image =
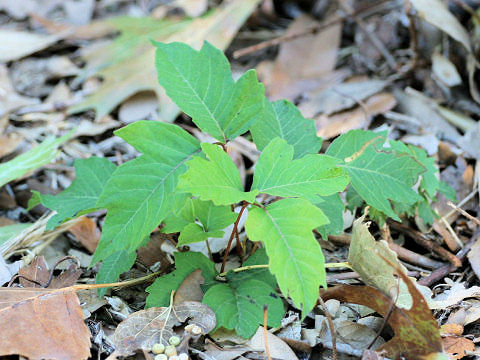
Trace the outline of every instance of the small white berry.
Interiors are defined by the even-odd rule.
[[[191,332],[194,327],[198,325],[192,324],[187,324],[189,325],[185,326],[185,331],[190,332]]]
[[[176,346],[171,345],[167,345],[165,349],[165,355],[169,356],[167,357],[175,356],[177,355],[177,351],[175,347]]]
[[[187,354],[186,353],[182,353],[178,355],[178,360],[189,360],[189,358]]]
[[[197,325],[196,324],[193,328],[192,326],[191,333],[195,335],[200,335],[202,333],[202,329]]]
[[[174,346],[178,346],[180,344],[181,340],[178,336],[171,336],[169,339],[169,343]]]
[[[168,357],[164,354],[159,354],[155,356],[154,360],[168,360]]]
[[[161,354],[163,353],[165,349],[165,345],[158,343],[157,343],[152,346],[152,352],[155,354]]]

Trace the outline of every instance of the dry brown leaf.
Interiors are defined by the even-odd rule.
[[[28,266],[19,270],[19,275],[24,276],[20,280],[21,285],[24,287],[40,288],[41,286],[27,280],[28,279],[33,280],[43,285],[46,284],[50,276],[50,272],[43,256],[35,258]],[[61,274],[53,277],[48,287],[50,289],[57,289],[73,285],[83,272],[73,264]]]
[[[467,255],[468,260],[473,270],[477,277],[478,278],[480,279],[480,239],[477,239],[477,240],[473,245]]]
[[[7,68],[4,64],[0,64],[0,88],[3,90],[0,94],[0,117],[6,114],[23,106],[30,105],[34,105],[39,103],[38,99],[22,96],[16,93],[9,77]]]
[[[312,35],[306,35],[280,45],[279,53],[274,62],[264,62],[260,64],[258,69],[259,75],[266,87],[266,94],[273,100],[284,98],[292,100],[304,92],[315,89],[326,81],[321,77],[332,72],[336,64],[337,52],[340,44],[342,25],[338,23]],[[294,20],[287,31],[287,35],[301,32],[319,24],[306,14]]]
[[[352,110],[329,116],[325,115],[321,115],[315,119],[317,130],[318,128],[317,135],[325,139],[333,138],[350,130],[362,128],[367,125],[372,117],[389,111],[395,107],[396,103],[394,96],[388,93],[380,93],[371,97],[365,102],[364,106],[360,106]]]
[[[174,307],[155,307],[133,313],[120,323],[115,331],[113,339],[116,349],[115,355],[120,356],[125,356],[132,355],[135,351],[140,350],[150,351],[153,345],[157,343],[162,343],[168,346],[168,339],[174,334],[173,327],[182,324],[188,319],[190,324],[196,324],[201,328],[204,335],[209,332],[216,326],[216,320],[214,312],[207,306],[198,302],[189,301]]]
[[[330,299],[336,299],[342,301],[366,306],[376,311],[380,314],[385,317],[389,314],[388,321],[395,334],[393,338],[377,349],[377,351],[385,351],[387,356],[393,358],[397,358],[401,355],[408,359],[418,359],[427,356],[434,358],[438,355],[442,354],[443,350],[437,323],[421,293],[417,289],[413,283],[404,273],[401,269],[396,267],[397,275],[404,281],[407,286],[413,301],[412,307],[408,310],[399,308],[394,305],[392,299],[373,287],[367,286],[358,286],[344,285],[331,288],[321,294],[322,298],[326,301]]]
[[[0,135],[0,158],[1,158],[15,151],[19,144],[22,142],[23,138],[21,135],[14,133],[10,133],[12,134],[8,134]]]
[[[462,325],[454,323],[449,323],[442,325],[440,328],[440,333],[442,337],[451,335],[450,336],[454,335],[459,336],[463,334],[464,327]]]
[[[73,226],[69,228],[69,232],[71,232],[82,245],[92,254],[95,250],[99,242],[101,233],[97,226],[95,221],[83,215]]]
[[[448,355],[450,359],[460,359],[467,355],[466,351],[475,351],[475,343],[471,340],[464,337],[452,336],[447,336],[442,339],[443,346]]]
[[[39,359],[78,360],[87,359],[90,355],[90,333],[83,320],[83,316],[77,295],[74,291],[67,291],[25,288],[0,288],[0,324],[9,324],[0,326],[0,355],[12,355],[17,354],[27,357],[32,360]]]
[[[194,301],[201,302],[203,298],[204,294],[200,286],[202,284],[204,284],[204,280],[201,269],[196,269],[184,279],[175,293],[173,304],[176,305],[186,301]]]
[[[61,36],[55,35],[43,35],[30,32],[17,31],[4,29],[0,31],[0,61],[4,62],[16,60],[46,48],[59,40]]]
[[[286,360],[299,360],[295,354],[289,346],[285,342],[275,335],[269,332],[267,333],[268,341],[268,345],[271,357]],[[255,334],[245,345],[251,348],[252,350],[257,351],[265,352],[265,339],[263,330],[260,326]]]

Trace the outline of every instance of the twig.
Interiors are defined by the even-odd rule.
[[[388,242],[390,249],[394,251],[397,255],[399,259],[418,266],[429,269],[436,269],[444,265],[443,263],[433,260],[425,256],[416,253],[412,251],[398,245],[392,242]],[[328,239],[333,242],[338,243],[344,245],[350,245],[351,235],[343,233],[343,234],[336,236],[329,235]]]
[[[401,223],[389,219],[389,223],[393,228],[406,234],[410,237],[419,245],[425,248],[430,251],[435,253],[444,259],[448,261],[453,265],[458,267],[461,266],[461,262],[459,258],[450,252],[433,241],[429,240],[425,235],[420,232],[410,228],[410,227]]]
[[[318,299],[325,312],[327,319],[330,331],[332,342],[332,356],[333,360],[337,360],[338,358],[337,350],[336,337],[333,321],[329,312],[326,305],[321,296],[319,296]]]
[[[269,306],[265,304],[264,306],[263,313],[263,331],[265,347],[265,350],[267,357],[268,360],[272,360],[269,349],[268,340],[267,321],[268,307]]]
[[[428,276],[424,278],[419,280],[418,283],[425,286],[430,286],[436,282],[442,280],[446,276],[457,269],[459,267],[449,264],[448,264],[434,271]],[[463,262],[466,256],[475,242],[477,241],[480,234],[480,229],[477,230],[467,244],[458,252],[456,256]]]
[[[464,216],[473,221],[478,225],[480,226],[480,221],[479,219],[474,217],[461,208],[450,201],[448,201],[447,204],[448,205]]]
[[[414,15],[413,17],[412,12],[410,0],[405,0],[405,10],[409,23],[410,45],[410,49],[412,53],[412,56],[410,69],[416,69],[418,62],[418,39],[415,22]]]
[[[248,202],[244,202],[235,221],[234,226],[227,245],[224,256],[220,272],[223,273],[225,268],[227,258],[229,254],[231,245],[236,232],[238,229],[238,225],[241,217],[245,209],[249,204]]]
[[[474,197],[478,191],[478,189],[477,187],[463,199],[457,204],[457,207],[461,207]],[[456,212],[455,208],[454,210],[453,208],[451,211],[444,215],[443,215],[441,219],[446,219]]]
[[[75,261],[77,265],[77,269],[81,268],[80,267],[80,261],[77,257],[73,256],[64,256],[64,257],[58,260],[53,266],[50,272],[49,277],[47,281],[42,287],[47,289],[53,279],[55,270],[58,265],[63,262],[70,259]]]
[[[387,63],[392,70],[397,70],[397,65],[395,60],[383,43],[375,34],[368,30],[366,24],[362,19],[358,17],[353,8],[344,0],[340,0],[339,4],[342,8],[347,14],[349,16],[353,19],[359,28],[372,43],[375,47],[382,55],[385,59]]]
[[[341,16],[332,20],[318,25],[302,31],[297,33],[284,35],[270,40],[266,41],[241,49],[237,50],[233,53],[233,57],[236,59],[240,57],[266,48],[297,39],[297,38],[316,33],[327,28],[342,22],[346,19],[346,16]],[[365,7],[354,12],[355,16],[365,13],[372,8],[384,3],[388,2],[390,0],[384,0],[382,1],[373,3],[372,5]]]

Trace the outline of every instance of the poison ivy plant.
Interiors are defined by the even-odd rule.
[[[107,181],[115,170],[116,166],[108,160],[102,158],[92,157],[88,159],[77,159],[74,164],[75,172],[77,177],[72,183],[70,187],[57,196],[46,194],[41,194],[37,191],[33,191],[33,196],[29,203],[29,209],[39,203],[53,210],[57,211],[57,214],[50,219],[47,224],[47,230],[51,230],[60,223],[72,217],[77,216],[96,210],[96,205],[100,195]]]
[[[217,143],[201,143],[179,126],[159,122],[139,121],[114,132],[143,155],[116,167],[99,158],[76,163],[77,180],[63,193],[55,197],[37,195],[42,203],[58,211],[57,222],[93,209],[107,209],[100,242],[92,262],[103,261],[96,282],[112,282],[135,262],[135,250],[147,242],[152,231],[179,233],[178,244],[185,251],[175,253],[175,271],[158,278],[148,289],[147,306],[168,306],[171,292],[177,290],[187,276],[197,269],[202,269],[204,302],[215,310],[220,328],[235,329],[240,336],[250,337],[263,321],[263,307],[268,305],[268,325],[277,327],[285,309],[276,288],[307,316],[316,303],[320,286],[326,287],[326,276],[322,251],[313,231],[317,230],[324,237],[342,232],[344,207],[358,207],[364,202],[371,206],[371,213],[378,219],[390,217],[400,221],[400,215],[422,214],[427,217],[432,215],[429,204],[439,191],[445,192],[445,186],[437,180],[434,162],[420,149],[389,140],[386,132],[355,130],[338,137],[323,154],[318,154],[322,140],[316,136],[313,122],[303,118],[294,105],[284,101],[269,103],[254,71],[249,71],[234,82],[226,56],[207,42],[199,52],[181,43],[156,43],[156,65],[160,84],[180,109],[190,116],[198,128],[216,139]],[[241,215],[247,214],[246,229],[247,240],[237,242],[242,253],[251,248],[247,241],[256,242],[255,251],[239,269],[223,272],[229,250],[224,253],[221,274],[210,259],[200,253],[188,252],[184,245],[224,235],[224,229],[234,223],[230,239],[234,238]],[[227,141],[249,131],[261,154],[255,165],[251,187],[243,187],[239,171],[226,151]],[[105,169],[95,174],[102,179],[89,189],[89,173],[100,165]],[[346,204],[339,195],[347,189]],[[232,211],[241,204],[240,214]]]

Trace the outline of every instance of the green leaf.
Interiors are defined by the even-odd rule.
[[[317,229],[321,234],[323,239],[326,240],[328,239],[328,235],[338,235],[342,233],[344,224],[343,217],[343,213],[345,209],[345,205],[338,194],[335,194],[330,196],[321,198],[325,201],[315,204],[319,208],[320,208],[330,221],[329,223],[321,226]]]
[[[275,137],[263,151],[255,167],[255,171],[252,189],[262,193],[284,197],[304,197],[308,199],[314,200],[318,199],[317,195],[327,196],[344,190],[349,181],[348,177],[344,171],[336,165],[342,161],[329,156],[316,154],[307,155],[299,159],[293,160],[294,148],[284,140]]]
[[[172,203],[172,211],[165,218],[163,222],[165,226],[160,230],[164,233],[174,233],[182,231],[187,225],[192,223],[195,221],[195,217],[193,203],[193,199],[189,198],[185,199],[183,204],[175,202],[175,199]],[[175,209],[180,209],[176,214]],[[182,193],[182,195],[188,195],[187,193]]]
[[[400,141],[389,141],[390,146],[398,153],[404,153],[412,156],[416,160],[424,167],[426,171],[421,174],[421,180],[419,188],[420,191],[424,191],[429,198],[434,199],[438,190],[440,189],[440,182],[437,176],[438,172],[438,168],[435,164],[435,160],[433,157],[429,157],[425,150],[415,146],[405,144]]]
[[[213,202],[209,201],[202,201],[198,199],[193,200],[195,216],[201,223],[205,231],[210,231],[221,230],[232,224],[236,219],[238,215],[232,211],[230,206],[216,206]]]
[[[156,43],[156,63],[159,82],[165,90],[167,94],[179,107],[182,111],[191,116],[194,123],[203,131],[208,133],[218,140],[224,143],[247,131],[264,114],[264,86],[258,81],[255,70],[249,70],[235,83],[232,77],[229,63],[222,51],[206,42],[199,52],[184,43]]]
[[[259,324],[263,324],[263,313],[264,305],[268,305],[268,317],[267,322],[269,327],[279,327],[284,313],[283,302],[273,288],[270,287],[263,282],[251,279],[241,282],[235,287],[228,284],[220,284],[212,286],[205,294],[202,302],[210,307],[215,313],[217,321],[216,328],[223,327],[230,330],[234,329],[238,335],[244,338],[249,338],[253,336],[258,328]]]
[[[157,278],[153,284],[149,286],[146,290],[149,294],[146,300],[146,307],[170,306],[170,296],[172,291],[177,289],[188,275],[198,268],[202,269],[202,275],[205,281],[204,288],[208,288],[215,283],[215,278],[218,274],[213,263],[207,257],[200,253],[194,252],[188,252],[182,253],[174,252],[176,270],[164,276]]]
[[[221,49],[225,49],[244,22],[256,8],[260,0],[234,0],[219,6],[204,16],[194,19],[171,20],[165,18],[158,20],[147,17],[120,17],[106,20],[104,24],[112,26],[112,32],[121,33],[115,40],[105,46],[92,48],[85,56],[87,64],[76,83],[92,76],[100,76],[103,80],[99,88],[81,102],[68,109],[71,114],[91,109],[95,109],[97,120],[109,113],[131,96],[142,91],[154,91],[159,101],[159,118],[167,122],[172,122],[177,116],[180,109],[168,98],[158,82],[154,62],[155,50],[151,43],[151,39],[165,42],[182,41],[199,48],[205,39]]]
[[[291,297],[296,306],[302,309],[302,317],[305,317],[314,306],[317,300],[320,285],[326,287],[326,275],[324,265],[324,258],[320,247],[311,230],[329,222],[327,218],[322,211],[306,200],[298,198],[299,199],[283,199],[269,205],[264,209],[253,206],[246,221],[246,231],[251,241],[263,241],[270,261],[269,265],[270,271],[275,275],[282,293]]]
[[[101,284],[117,282],[120,275],[125,272],[129,271],[135,262],[137,255],[135,251],[131,252],[125,251],[127,250],[123,250],[114,253],[109,256],[103,261],[100,269],[96,277],[96,283]],[[105,295],[107,288],[102,288],[98,290],[99,297]]]
[[[347,158],[360,151],[364,145],[368,142],[374,142],[382,145],[386,141],[387,131],[379,132],[368,131],[360,130],[352,130],[343,134],[333,141],[331,145],[328,148],[325,154],[331,156],[344,160]]]
[[[70,133],[61,137],[57,138],[52,137],[45,140],[39,145],[24,153],[5,163],[0,164],[0,187],[11,181],[21,177],[30,172],[50,162],[57,157],[58,153],[57,149],[59,145],[66,141],[71,135]]]
[[[209,238],[219,238],[223,236],[224,232],[220,230],[206,231],[201,225],[194,223],[190,223],[182,230],[178,239],[178,245],[180,246],[203,241],[207,240]]]
[[[262,269],[252,269],[244,271],[238,272],[229,271],[226,278],[230,284],[240,283],[248,280],[252,279],[264,282],[273,288],[277,288],[277,281],[268,268]],[[260,265],[267,265],[269,261],[266,251],[264,248],[259,249],[244,262],[243,266]]]
[[[157,227],[170,211],[170,206],[173,201],[175,189],[180,175],[187,170],[185,163],[199,152],[199,142],[185,131],[176,125],[149,121],[140,121],[122,128],[114,133],[132,145],[139,151],[145,153],[140,157],[123,164],[117,168],[108,181],[99,199],[97,206],[107,209],[107,216],[103,227],[102,236],[94,256],[93,262],[101,260],[112,253],[122,250],[135,251],[143,240]]]
[[[214,144],[202,143],[201,146],[209,161],[200,157],[196,157],[187,163],[188,167],[188,171],[181,177],[178,186],[179,191],[189,192],[203,200],[211,200],[217,205],[230,205],[245,200],[249,202],[253,202],[258,192],[244,192],[239,172],[231,158],[219,146]]]
[[[365,149],[362,154],[343,166],[351,178],[352,185],[365,202],[370,205],[381,211],[393,219],[400,220],[393,210],[388,199],[409,204],[412,204],[422,199],[412,188],[421,173],[425,170],[423,166],[416,161],[412,157],[405,155],[397,155],[392,152],[386,152],[381,149],[376,149],[373,145],[369,145]]]
[[[18,235],[19,234],[24,230],[33,224],[30,223],[16,223],[18,224],[13,224],[0,227],[0,246],[11,238]]]
[[[87,159],[77,159],[74,163],[76,178],[69,187],[59,194],[55,196],[47,194],[43,194],[33,191],[35,198],[38,198],[43,205],[48,208],[58,212],[48,221],[46,229],[51,230],[59,224],[66,220],[95,210],[98,199],[104,188],[107,181],[115,170],[116,166],[107,159],[95,157]]]
[[[398,154],[390,148],[384,147],[385,141],[384,135],[362,130],[354,130],[342,135],[332,143],[326,153],[347,161],[341,166],[350,176],[352,185],[355,190],[365,201],[369,205],[396,220],[401,220],[393,210],[389,200],[407,204],[413,204],[422,198],[412,188],[421,173],[425,172],[425,168],[412,156],[405,154]]]
[[[445,182],[441,181],[440,183],[439,192],[440,192],[447,198],[451,200],[456,202],[457,200],[457,194],[455,190],[449,185]]]
[[[321,138],[317,137],[314,121],[305,119],[295,105],[285,100],[281,100],[271,103],[267,101],[265,113],[265,116],[254,124],[250,130],[254,142],[259,150],[263,150],[270,142],[273,138],[278,137],[285,140],[294,147],[294,159],[300,158],[307,154],[316,154],[320,150],[322,141]]]

